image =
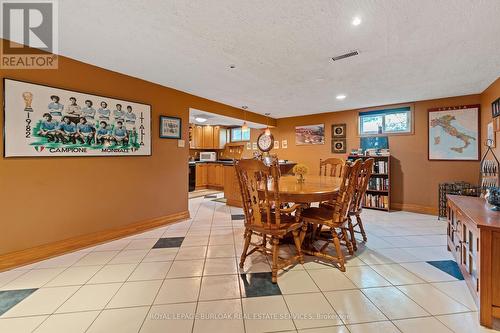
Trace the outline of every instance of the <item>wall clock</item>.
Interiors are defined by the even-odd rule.
[[[264,132],[260,134],[257,140],[257,144],[260,151],[261,150],[263,152],[268,152],[273,148],[274,144],[274,138],[272,134],[266,135],[266,133]]]

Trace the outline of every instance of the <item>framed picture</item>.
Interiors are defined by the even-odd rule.
[[[333,138],[332,141],[332,145],[331,149],[332,153],[346,153],[346,139],[344,138]]]
[[[160,138],[175,139],[181,139],[182,129],[182,122],[181,118],[168,116],[160,116]]]
[[[273,148],[275,149],[279,149],[280,145],[278,140],[276,140],[275,139]]]
[[[282,149],[287,149],[288,144],[287,140],[282,140],[282,144],[281,145]]]
[[[115,98],[96,95],[38,84],[9,79],[4,79],[4,157],[11,157],[112,156],[151,156],[151,105]]]
[[[495,118],[499,116],[500,116],[500,98],[497,99],[497,100],[492,103],[492,117]]]
[[[346,138],[346,124],[344,123],[342,124],[333,124],[332,127],[332,138]]]
[[[299,126],[295,127],[296,145],[309,145],[324,144],[325,138],[324,124],[319,124],[317,125],[313,125]]]
[[[428,160],[434,160],[478,161],[480,157],[480,136],[479,123],[480,105],[468,105],[462,106],[428,109]]]
[[[490,147],[495,148],[496,146],[496,140],[495,133],[494,129],[493,122],[489,122],[487,125],[487,139],[489,143],[490,141]]]

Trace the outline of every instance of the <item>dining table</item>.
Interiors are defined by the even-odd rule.
[[[337,177],[314,175],[305,175],[302,182],[298,181],[297,177],[292,175],[280,176],[278,184],[279,197],[281,202],[290,202],[302,204],[310,204],[316,202],[320,202],[332,200],[339,191],[341,182],[341,178]],[[267,182],[267,189],[269,193],[274,193],[274,181]],[[262,183],[259,189],[260,194],[264,195],[264,184]]]

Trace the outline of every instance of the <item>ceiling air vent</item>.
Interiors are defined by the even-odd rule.
[[[333,61],[336,61],[350,57],[358,55],[360,53],[356,50],[355,50],[344,54],[333,57],[332,58]]]

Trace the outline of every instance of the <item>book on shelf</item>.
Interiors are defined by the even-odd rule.
[[[376,208],[387,209],[389,204],[387,195],[371,194],[366,193],[363,202],[363,206],[369,208]]]
[[[377,178],[371,178],[369,179],[368,190],[384,191],[388,191],[389,187],[389,179],[385,178],[375,177]]]
[[[388,172],[388,165],[387,161],[381,160],[377,161],[375,161],[372,171],[375,174],[387,174]]]

